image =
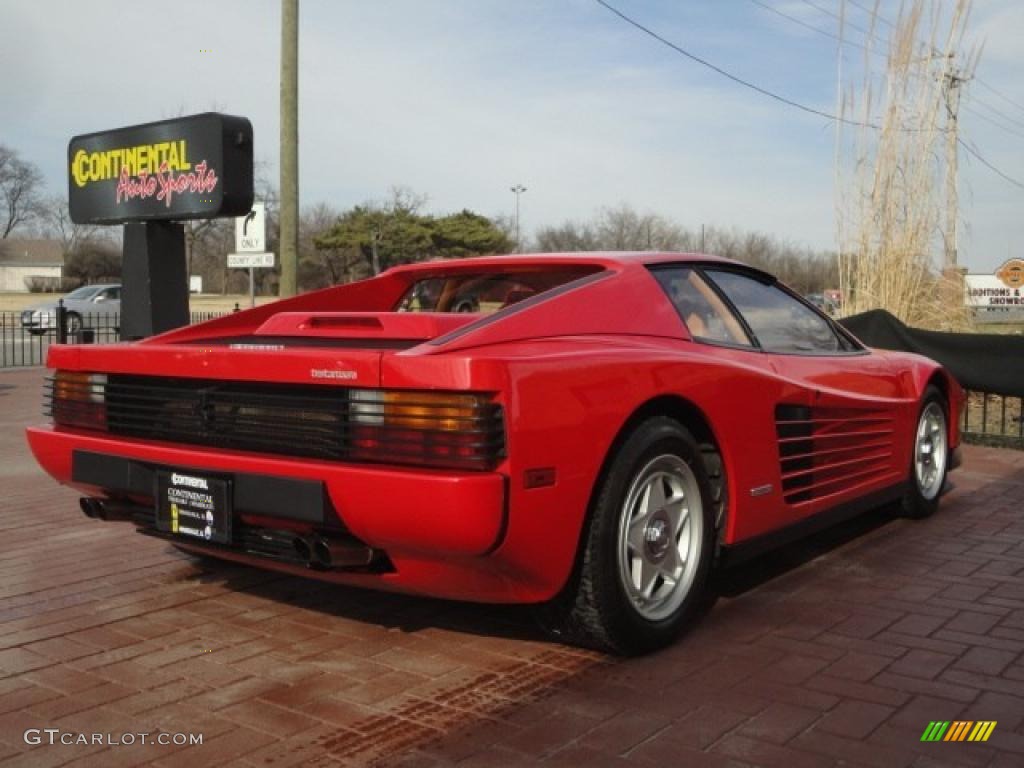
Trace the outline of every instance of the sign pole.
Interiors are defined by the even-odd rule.
[[[249,289],[250,307],[255,307],[254,290],[254,268],[249,266]]]

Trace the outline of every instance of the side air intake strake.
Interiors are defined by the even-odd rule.
[[[877,409],[864,409],[778,405],[775,412],[781,471],[782,492],[786,503],[797,504],[841,492],[861,485],[880,473],[889,471],[893,452],[894,419],[890,412]]]

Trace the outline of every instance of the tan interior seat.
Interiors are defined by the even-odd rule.
[[[685,322],[692,336],[697,337],[703,337],[707,336],[707,328],[705,323],[701,316],[694,312],[692,312],[686,317]]]

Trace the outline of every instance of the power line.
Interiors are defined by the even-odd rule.
[[[992,171],[1010,183],[1019,188],[1024,189],[1024,183],[1006,174],[983,157],[980,152],[962,139],[958,138],[958,142],[967,152]]]
[[[865,39],[874,40],[884,47],[888,47],[889,43],[887,39],[879,37],[877,33],[864,28],[849,21],[839,14],[810,0],[800,0],[806,5],[839,21],[849,27],[865,35]]]
[[[989,111],[1011,124],[1019,128],[1024,129],[1024,121],[1018,118],[1012,116],[994,106],[990,103],[972,94],[972,100]]]
[[[604,0],[594,0],[622,20],[678,53],[699,64],[736,83],[767,97],[802,111],[834,121],[856,126],[878,129],[878,125],[853,120],[829,113],[800,103],[780,95],[739,77],[692,53],[665,38],[617,9]]]
[[[808,23],[794,16],[787,14],[779,9],[759,0],[749,0],[754,4],[763,9],[781,17],[791,22],[818,34],[844,44],[853,46],[862,50],[868,50],[867,47],[852,40],[842,38],[826,30]],[[879,52],[874,52],[878,55],[885,55]]]
[[[1013,128],[1005,125],[985,114],[974,109],[969,106],[965,106],[962,108],[969,112],[976,117],[1008,133],[1019,137],[1024,138],[1024,132],[1016,130]]]
[[[877,9],[871,9],[860,3],[855,0],[846,0],[849,4],[881,22],[886,26],[891,28],[895,28],[895,25],[879,13],[878,14]]]
[[[852,120],[828,113],[802,104],[775,93],[736,76],[675,44],[617,9],[604,0],[594,1],[630,25],[687,58],[703,66],[736,83],[772,99],[802,111],[837,122],[880,130],[880,126],[874,123],[868,123]],[[957,137],[958,144],[985,166],[1005,180],[1024,190],[1024,184],[1005,173],[991,163],[977,150],[962,139]]]
[[[973,79],[981,86],[1010,105],[1024,113],[1024,105],[1012,99],[976,75]],[[874,10],[868,8],[856,0],[844,0],[851,5],[870,15],[889,28],[895,29],[895,24],[880,13]],[[817,7],[807,0],[803,0],[813,7]],[[824,9],[819,9],[827,13]]]
[[[976,76],[975,79],[978,84],[1004,101],[1009,104],[1024,112],[1024,107],[987,83],[982,79]]]

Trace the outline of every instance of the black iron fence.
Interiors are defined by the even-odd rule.
[[[40,311],[33,310],[0,312],[0,368],[45,365],[47,351],[51,343],[112,343],[120,340],[120,317],[118,312],[91,312],[84,315],[65,311],[62,306],[52,310]],[[194,324],[221,316],[224,312],[191,312],[190,323]]]
[[[961,424],[963,435],[967,441],[1024,448],[1024,398],[976,391],[967,391],[967,401]]]

